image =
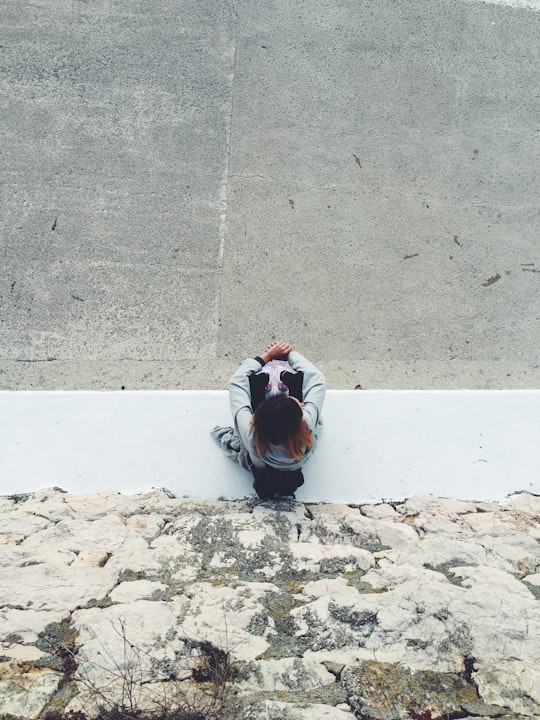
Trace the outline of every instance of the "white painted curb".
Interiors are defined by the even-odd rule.
[[[420,493],[474,500],[501,500],[510,493],[523,490],[540,495],[540,391],[328,391],[324,412],[325,428],[313,458],[304,466],[305,484],[297,493],[298,500],[356,503],[386,499],[398,500]],[[53,485],[77,493],[111,489],[128,494],[163,486],[178,496],[236,499],[252,494],[251,475],[228,459],[208,433],[214,424],[230,425],[227,391],[47,392],[18,392],[0,392],[0,494],[25,493]]]

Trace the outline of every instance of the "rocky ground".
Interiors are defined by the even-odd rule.
[[[2,525],[0,529],[0,716],[35,718],[69,710],[93,713],[101,703],[147,708],[185,703],[215,709],[221,702],[220,688],[226,675],[224,717],[228,712],[238,720],[391,718],[540,717],[540,497],[520,493],[502,504],[414,496],[406,502],[359,506],[305,505],[298,502],[204,501],[170,497],[164,490],[131,497],[114,493],[71,495],[55,489],[24,496],[0,498]]]

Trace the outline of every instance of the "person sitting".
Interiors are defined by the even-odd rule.
[[[276,496],[290,496],[304,482],[301,468],[313,453],[322,424],[321,415],[326,389],[325,378],[319,369],[286,342],[278,341],[270,343],[262,353],[254,358],[247,358],[234,373],[229,382],[229,398],[234,427],[216,427],[210,432],[229,456],[254,474],[254,489],[261,498],[267,499]],[[268,388],[274,386],[277,378],[278,394],[268,393]],[[286,361],[293,372],[288,371],[284,361],[273,367],[274,360]]]

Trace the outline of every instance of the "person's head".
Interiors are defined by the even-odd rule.
[[[253,416],[252,425],[255,446],[261,457],[265,454],[269,443],[281,446],[290,458],[299,459],[303,456],[305,449],[312,446],[312,436],[307,426],[303,420],[303,416],[301,404],[293,398],[286,395],[276,395],[261,403],[257,408]]]

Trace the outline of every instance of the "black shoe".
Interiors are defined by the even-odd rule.
[[[301,402],[303,401],[302,389],[303,385],[303,372],[295,372],[283,371],[280,376],[281,381],[286,385],[289,390],[289,395],[295,398]]]
[[[269,381],[269,377],[268,373],[262,372],[256,374],[250,375],[249,378],[252,410],[255,411],[258,406],[265,400],[265,389]]]

